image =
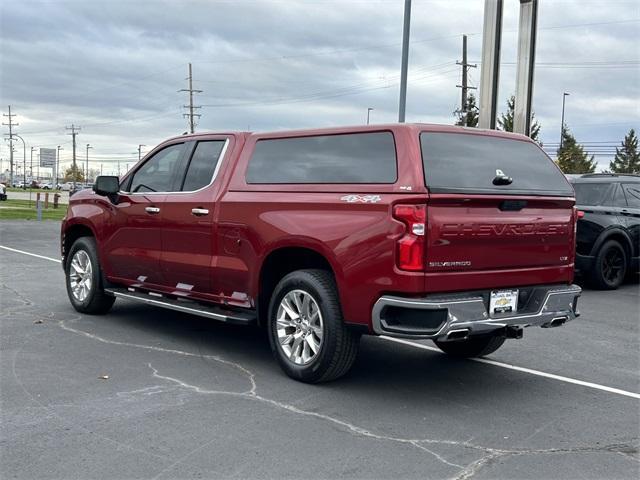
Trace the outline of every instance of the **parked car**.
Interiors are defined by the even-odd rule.
[[[576,317],[580,287],[573,285],[575,246],[574,232],[577,216],[573,189],[557,167],[536,143],[518,134],[446,126],[397,124],[256,134],[244,133],[196,134],[172,138],[158,146],[120,180],[116,177],[98,176],[93,192],[81,191],[72,197],[62,228],[61,250],[69,300],[79,313],[107,313],[117,297],[236,324],[265,326],[275,358],[288,376],[306,382],[328,381],[347,373],[355,358],[361,334],[430,339],[446,354],[465,357],[489,355],[510,338],[521,338],[525,326],[557,327]]]
[[[7,199],[6,187],[5,184],[1,183],[0,184],[0,201],[6,201]]]
[[[587,174],[571,179],[575,190],[577,206],[581,215],[577,227],[577,245],[576,268],[593,287],[601,289],[616,289],[622,284],[628,271],[637,272],[639,268],[640,248],[640,176],[619,174]]]
[[[74,186],[73,182],[66,182],[61,184],[57,187],[62,191],[66,191],[68,192],[72,191]]]

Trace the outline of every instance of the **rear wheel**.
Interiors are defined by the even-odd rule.
[[[115,301],[115,297],[105,294],[102,283],[102,274],[97,254],[95,239],[91,237],[80,237],[73,244],[68,253],[65,268],[67,292],[72,305],[78,312],[90,314],[102,314],[108,312]]]
[[[464,358],[480,357],[488,355],[494,352],[503,345],[505,341],[505,337],[496,335],[484,335],[467,338],[469,339],[457,341],[442,341],[444,342],[435,341],[436,346],[442,350],[446,354],[457,357]]]
[[[355,360],[358,348],[359,336],[347,329],[344,325],[335,282],[331,274],[322,270],[299,270],[286,275],[277,285],[272,296],[269,309],[269,340],[274,355],[284,372],[294,379],[309,383],[316,383],[333,380],[347,373]]]
[[[621,244],[614,240],[609,240],[604,243],[596,255],[593,268],[589,275],[590,284],[594,287],[599,289],[608,290],[617,289],[622,283],[625,277],[627,269],[627,255],[625,250]]]

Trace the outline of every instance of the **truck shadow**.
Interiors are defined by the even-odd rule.
[[[273,393],[311,390],[315,394],[352,395],[353,399],[370,397],[385,398],[390,401],[406,401],[409,394],[414,401],[432,403],[459,398],[466,402],[471,398],[481,402],[483,398],[489,403],[502,395],[521,391],[521,386],[510,378],[523,375],[472,362],[455,359],[442,354],[395,343],[379,338],[364,336],[361,341],[359,354],[351,371],[344,377],[333,382],[317,385],[306,385],[288,378],[280,369],[272,355],[265,329],[227,325],[200,317],[127,303],[116,303],[112,313],[100,320],[112,324],[113,330],[134,331],[137,337],[129,339],[131,343],[149,343],[143,337],[153,339],[155,345],[207,355],[213,355],[239,364],[254,373],[260,392],[264,389]]]

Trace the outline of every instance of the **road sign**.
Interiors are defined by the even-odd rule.
[[[55,167],[56,161],[56,149],[40,148],[40,167],[46,167],[51,168]]]

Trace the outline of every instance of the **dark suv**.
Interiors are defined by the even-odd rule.
[[[640,243],[640,176],[621,174],[587,174],[577,177],[571,178],[576,194],[576,204],[580,211],[577,229],[577,245],[576,268],[593,287],[601,289],[618,289],[628,271],[637,271],[639,267]]]

